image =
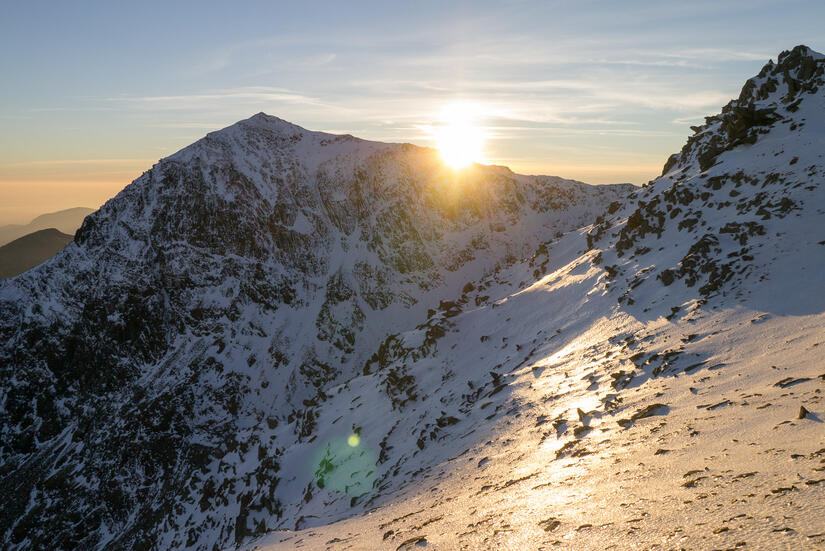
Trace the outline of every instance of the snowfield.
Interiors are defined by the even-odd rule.
[[[538,549],[820,549],[825,547],[825,157],[825,57],[799,45],[766,66],[719,115],[708,118],[649,186],[594,187],[557,178],[518,176],[501,167],[475,167],[456,180],[431,150],[311,132],[262,114],[210,135],[158,164],[87,220],[74,243],[48,263],[0,285],[0,477],[9,496],[0,507],[0,534],[9,549]]]

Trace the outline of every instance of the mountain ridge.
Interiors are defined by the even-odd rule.
[[[285,522],[291,524],[304,499],[304,488],[281,490],[281,464],[303,457],[317,435],[316,412],[329,397],[330,389],[360,373],[388,335],[427,321],[427,311],[458,295],[477,273],[494,273],[537,249],[543,241],[585,223],[608,204],[637,189],[632,186],[593,187],[555,177],[523,177],[500,168],[476,166],[457,173],[445,167],[435,151],[406,144],[384,144],[308,131],[261,113],[204,138],[159,162],[83,222],[72,244],[45,264],[0,286],[1,377],[6,390],[0,452],[9,484],[20,498],[5,505],[1,528],[9,544],[54,546],[58,532],[67,546],[121,548],[133,541],[166,547],[227,545]],[[413,389],[390,373],[380,383],[388,400],[400,405]],[[171,529],[180,515],[205,514],[203,522],[189,534]],[[251,478],[257,482],[228,500],[223,489]],[[89,532],[76,524],[75,515],[88,515],[103,528]],[[352,496],[338,497],[329,514],[348,514]],[[425,331],[430,348],[443,330],[437,322]],[[54,476],[54,460],[76,466]],[[232,474],[225,473],[224,458],[233,458]],[[258,460],[240,461],[252,448]],[[41,507],[29,508],[32,491]],[[73,507],[62,508],[71,490]]]
[[[0,246],[4,245],[22,236],[44,229],[55,228],[65,234],[74,235],[75,231],[80,227],[84,218],[95,210],[85,207],[74,207],[69,209],[43,214],[36,217],[27,224],[13,224],[0,226]]]

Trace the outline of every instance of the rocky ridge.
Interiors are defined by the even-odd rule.
[[[385,144],[306,130],[274,117],[262,113],[206,137],[155,165],[86,220],[69,246],[49,262],[0,285],[0,477],[9,492],[0,512],[0,531],[5,548],[219,549],[276,528],[300,526],[317,506],[318,479],[305,473],[308,454],[315,453],[323,431],[317,417],[344,384],[375,369],[376,398],[399,410],[421,395],[404,375],[380,367],[385,349],[421,354],[435,350],[458,298],[482,273],[492,276],[562,233],[583,225],[610,203],[634,191],[633,186],[591,186],[558,178],[519,176],[502,167],[476,166],[458,173],[445,168],[434,151],[404,144]],[[359,511],[369,492],[388,492],[402,480],[378,471],[344,491],[327,487],[323,518],[334,519]],[[393,336],[418,325],[425,337],[415,345],[396,343]],[[490,298],[479,295],[474,299],[479,307]]]

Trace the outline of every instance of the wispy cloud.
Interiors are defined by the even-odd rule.
[[[699,114],[698,113],[691,116],[678,117],[672,120],[672,124],[685,126],[689,125],[693,125],[703,123],[707,113]]]
[[[127,104],[153,110],[202,110],[211,106],[233,104],[259,104],[263,102],[272,102],[309,105],[319,107],[333,107],[323,102],[319,98],[295,92],[289,89],[263,86],[250,86],[244,87],[211,91],[210,92],[174,95],[126,96],[108,97],[105,101],[122,104]]]
[[[747,51],[718,48],[690,48],[676,51],[672,51],[658,52],[658,55],[665,58],[673,58],[702,61],[706,67],[712,62],[729,61],[757,61],[766,62],[777,54],[764,51]]]

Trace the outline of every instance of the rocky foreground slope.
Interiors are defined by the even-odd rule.
[[[432,313],[426,325],[388,339],[363,376],[335,389],[337,407],[325,408],[317,421],[333,443],[336,425],[361,435],[358,447],[327,445],[315,470],[316,484],[308,486],[306,510],[317,516],[300,518],[293,531],[280,531],[246,544],[248,549],[709,549],[825,548],[825,292],[825,57],[801,46],[782,54],[746,83],[739,97],[698,127],[681,152],[668,159],[662,175],[624,203],[611,205],[596,223],[548,242],[533,256],[469,286],[449,309]],[[379,482],[366,514],[327,524],[328,487],[374,476]],[[382,373],[393,373],[415,391],[397,416],[392,405],[379,398]],[[412,482],[390,495],[379,494],[388,472]],[[421,347],[429,324],[445,328],[436,348]]]
[[[233,546],[268,531],[333,521],[365,510],[374,496],[390,494],[409,480],[407,453],[392,452],[394,438],[410,436],[392,428],[431,390],[385,361],[401,347],[423,356],[435,352],[460,307],[457,298],[478,288],[473,282],[496,274],[542,249],[555,236],[589,223],[612,203],[635,191],[634,186],[592,186],[552,177],[519,176],[502,167],[477,166],[457,173],[444,167],[435,151],[408,145],[378,143],[305,130],[274,117],[260,114],[208,136],[157,164],[83,222],[72,243],[52,260],[0,285],[0,488],[0,542],[7,549],[218,549]],[[344,481],[336,479],[328,445],[359,434],[356,418],[344,413],[361,405],[342,396],[343,387],[372,385],[360,402],[389,423],[383,435],[363,435],[364,446],[375,444],[373,469]],[[422,454],[411,466],[433,465],[440,457]],[[473,304],[480,308],[492,299],[474,292]],[[430,420],[435,425],[454,422],[440,414]],[[414,329],[416,343],[396,337]]]

